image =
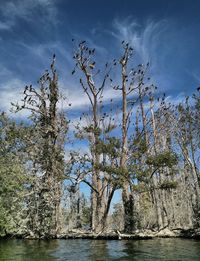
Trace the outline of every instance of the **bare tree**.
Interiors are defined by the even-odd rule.
[[[41,236],[56,235],[60,230],[60,222],[61,210],[60,206],[61,198],[61,187],[64,176],[64,144],[67,127],[67,122],[63,113],[58,111],[58,103],[60,98],[57,73],[55,67],[55,54],[54,56],[50,72],[46,71],[39,81],[39,88],[35,88],[31,85],[24,88],[24,96],[20,104],[13,104],[15,111],[26,110],[30,111],[31,115],[30,117],[33,125],[33,131],[29,139],[28,153],[32,162],[32,170],[38,178],[32,186],[34,194],[30,199],[29,203],[33,206],[31,211],[32,215],[29,222],[32,233]]]
[[[76,63],[75,69],[72,71],[72,75],[77,69],[81,71],[83,75],[80,79],[80,83],[90,102],[91,108],[91,117],[88,121],[88,125],[83,128],[79,128],[79,137],[87,136],[90,143],[90,150],[92,157],[90,161],[91,165],[91,169],[88,169],[85,174],[91,173],[91,182],[86,179],[87,175],[83,175],[83,171],[79,176],[82,176],[81,180],[90,186],[92,194],[91,200],[92,212],[92,229],[97,232],[102,231],[106,225],[106,221],[113,195],[117,185],[112,184],[112,178],[111,180],[112,171],[108,172],[108,168],[105,167],[106,157],[108,157],[107,162],[112,165],[111,161],[112,156],[106,148],[112,147],[113,152],[117,144],[109,139],[108,136],[109,132],[115,127],[111,117],[106,112],[102,113],[103,103],[103,93],[106,81],[109,77],[109,73],[112,67],[107,64],[105,66],[105,72],[99,82],[96,79],[102,71],[96,68],[96,63],[94,59],[95,49],[88,48],[84,41],[79,44],[74,56]]]

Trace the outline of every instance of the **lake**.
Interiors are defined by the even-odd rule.
[[[50,241],[42,240],[19,240],[15,239],[9,240],[0,240],[0,261],[45,261],[110,261],[114,260],[123,261],[135,261],[133,260],[142,261],[160,260],[173,261],[200,261],[200,240],[178,239],[157,238],[152,240],[135,240],[129,241],[123,240],[119,241],[115,240],[83,240],[79,239],[71,240],[48,240]]]

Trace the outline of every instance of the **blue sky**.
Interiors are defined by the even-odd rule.
[[[55,52],[61,90],[72,105],[68,114],[77,122],[80,112],[88,108],[88,101],[81,89],[76,77],[71,76],[74,65],[73,58],[73,44],[71,39],[86,40],[91,47],[95,47],[97,52],[97,58],[101,64],[120,56],[121,51],[120,44],[122,40],[129,41],[134,49],[134,64],[150,62],[150,74],[153,82],[157,85],[160,91],[166,93],[169,99],[176,101],[180,100],[184,95],[193,93],[200,84],[200,53],[199,49],[200,37],[200,1],[194,0],[187,1],[183,0],[122,0],[84,0],[0,0],[0,110],[10,111],[10,102],[20,100],[25,84],[35,84],[45,69],[49,68],[52,56]],[[110,90],[106,89],[104,96],[107,101],[114,95]]]
[[[135,50],[135,62],[150,62],[151,66],[150,73],[155,84],[163,91],[174,98],[193,92],[199,84],[200,76],[200,54],[199,50],[200,34],[200,18],[199,13],[200,1],[187,1],[183,0],[165,1],[112,0],[108,1],[52,0],[0,0],[0,52],[1,56],[0,65],[0,109],[9,110],[11,100],[17,100],[25,84],[35,83],[43,71],[49,66],[53,53],[57,54],[57,66],[60,77],[60,84],[65,94],[72,103],[72,111],[78,110],[87,104],[84,94],[80,94],[80,87],[75,78],[70,75],[73,65],[72,55],[73,51],[72,38],[79,40],[87,40],[90,46],[96,47],[100,63],[120,55],[120,42],[127,39],[133,46]],[[108,90],[107,96],[111,95]]]

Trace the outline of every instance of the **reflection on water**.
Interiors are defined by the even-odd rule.
[[[50,255],[51,250],[52,251],[56,251],[57,248],[59,248],[59,242],[51,240],[52,241],[34,240],[1,240],[0,243],[0,261],[11,261],[9,260],[18,261],[49,261],[53,261],[57,259]]]
[[[114,260],[119,261],[151,261],[155,260],[176,261],[200,261],[200,241],[195,240],[177,239],[163,239],[127,241],[123,240],[119,241],[113,240],[109,241],[103,240],[83,240],[79,239],[75,240],[51,240],[47,241],[43,240],[11,240],[0,240],[0,261],[48,261],[110,261]]]

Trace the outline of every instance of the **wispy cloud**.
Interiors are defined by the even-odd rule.
[[[192,72],[187,71],[187,73],[193,77],[197,83],[198,84],[200,84],[200,71],[195,71],[191,73]]]
[[[9,30],[11,27],[13,23],[10,21],[5,21],[7,22],[0,21],[0,30]]]
[[[151,78],[153,83],[159,87],[159,90],[167,92],[168,91],[172,92],[176,91],[176,96],[180,90],[184,86],[184,82],[182,76],[180,79],[180,73],[179,69],[183,67],[185,51],[183,50],[181,57],[179,51],[180,42],[185,41],[183,31],[180,30],[178,31],[175,21],[169,19],[167,20],[148,20],[144,23],[140,23],[130,17],[124,20],[115,19],[113,23],[113,29],[111,33],[114,37],[120,41],[124,40],[130,43],[134,50],[134,58],[135,64],[144,63],[145,65],[148,61],[150,64],[149,74]]]
[[[0,87],[1,92],[0,99],[0,110],[3,111],[7,112],[9,115],[11,112],[11,107],[12,109],[11,102],[16,103],[20,101],[22,97],[22,94],[23,88],[25,85],[26,84],[22,81],[16,78],[14,80],[14,78],[10,80],[1,84]],[[22,118],[26,117],[31,114],[27,112],[29,111],[22,111],[17,114],[13,114],[13,117]]]
[[[68,97],[68,101],[71,103],[70,110],[77,109],[89,108],[90,104],[90,102],[87,96],[81,89],[81,87],[77,86],[76,86],[73,91],[62,89],[62,94],[63,92],[65,96]],[[119,99],[121,96],[121,92],[119,91],[114,91],[114,90],[110,88],[111,89],[107,89],[104,91],[102,101],[105,103],[109,102],[112,99]]]
[[[156,22],[149,20],[143,25],[134,20],[129,17],[129,18],[122,21],[115,19],[113,23],[115,31],[112,31],[112,35],[121,41],[124,40],[128,42],[133,46],[135,54],[139,56],[143,63],[151,62],[155,58],[157,57],[156,52],[158,51],[158,47],[160,42],[159,38],[166,30],[168,26],[168,22],[164,20],[158,21]]]
[[[0,30],[10,30],[16,23],[18,19],[23,19],[27,21],[32,21],[35,19],[34,16],[34,10],[38,8],[40,8],[45,14],[44,18],[42,19],[47,20],[52,23],[56,23],[57,19],[57,14],[56,1],[54,0],[8,0],[3,3],[0,4],[0,9],[1,17],[2,17],[0,21]]]
[[[74,66],[72,45],[71,47],[69,43],[65,43],[62,38],[46,40],[40,42],[36,39],[27,41],[23,38],[19,38],[13,40],[17,49],[15,56],[15,75],[5,68],[6,63],[0,65],[0,70],[1,82],[0,87],[1,91],[0,104],[1,109],[6,110],[10,109],[10,102],[15,101],[17,96],[21,99],[20,94],[23,90],[23,85],[36,82],[42,72],[49,67],[53,53],[55,52],[57,56],[56,66],[58,69],[60,86],[63,93],[68,99],[66,103],[63,103],[63,108],[71,111],[80,110],[84,110],[90,106],[89,100],[82,90],[78,80],[72,77],[71,72]],[[165,72],[165,66],[168,61],[166,58],[168,50],[166,42],[163,46],[163,40],[170,38],[165,38],[169,31],[169,22],[164,20],[158,21],[148,21],[142,25],[131,18],[123,20],[115,19],[110,27],[109,36],[109,44],[112,43],[114,36],[114,41],[119,43],[123,40],[128,41],[134,48],[136,58],[136,62],[143,63],[151,62],[151,69],[152,82],[161,86],[161,91],[169,87],[169,83],[173,80],[170,75]],[[22,18],[28,21],[33,19],[32,11],[39,7],[44,9],[48,13],[47,18],[52,17],[56,22],[57,12],[56,0],[15,0],[7,0],[4,5],[0,4],[0,13],[2,13],[2,20],[0,20],[0,30],[6,30],[14,25],[18,18]],[[107,62],[107,59],[119,57],[120,49],[113,45],[113,48],[106,49],[106,42],[101,46],[88,36],[84,38],[82,35],[82,39],[86,39],[89,45],[96,48],[97,54],[97,60],[103,63]],[[104,103],[108,103],[111,98],[118,100],[122,94],[109,87],[105,89],[103,100]],[[116,72],[113,79],[115,81],[119,81],[119,74]],[[81,32],[78,34],[73,33],[76,39],[80,37]],[[28,64],[22,70],[22,64]],[[23,83],[27,80],[32,82]],[[104,28],[101,33],[105,33]],[[72,106],[67,106],[70,102]],[[9,69],[13,70],[12,65]]]

